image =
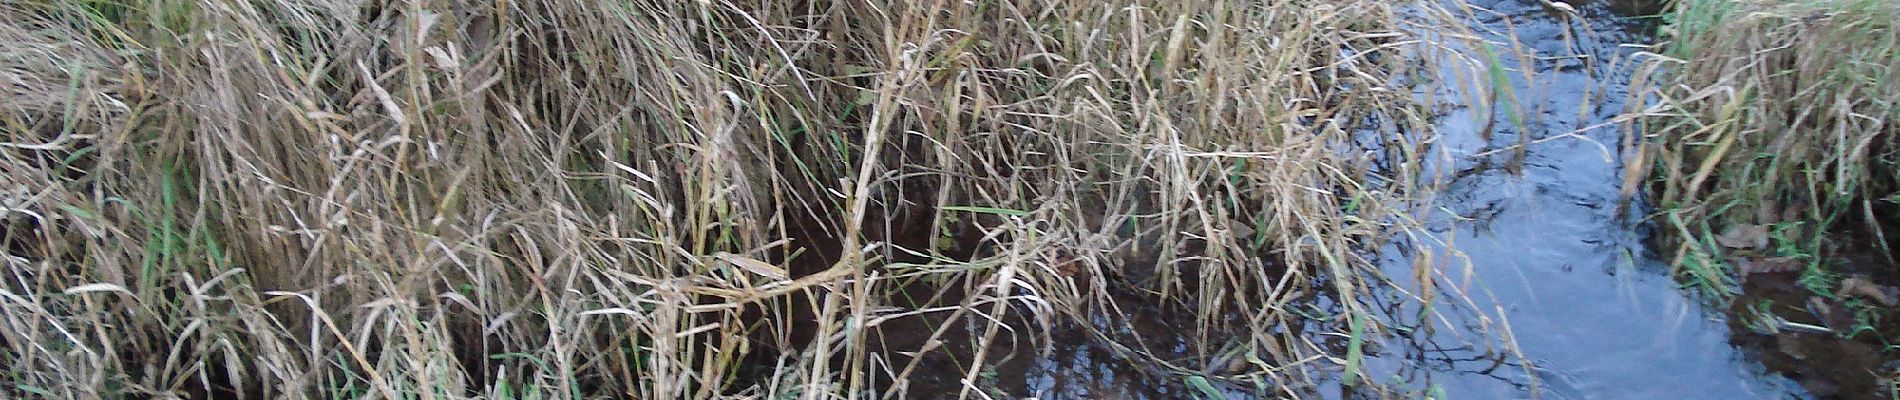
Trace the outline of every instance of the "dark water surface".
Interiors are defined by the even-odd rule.
[[[1440,141],[1430,166],[1450,172],[1436,210],[1421,210],[1431,234],[1400,241],[1381,255],[1389,277],[1410,295],[1425,291],[1412,276],[1424,256],[1438,272],[1432,283],[1440,292],[1428,321],[1416,322],[1420,306],[1417,301],[1392,301],[1386,310],[1389,325],[1418,327],[1413,333],[1381,344],[1367,359],[1367,377],[1442,393],[1456,399],[1773,399],[1809,397],[1787,379],[1765,372],[1759,361],[1732,345],[1724,314],[1682,293],[1662,262],[1645,248],[1641,204],[1625,206],[1621,191],[1623,126],[1611,122],[1625,110],[1637,47],[1624,44],[1645,42],[1629,18],[1616,16],[1610,3],[1575,2],[1573,15],[1535,0],[1471,0],[1469,29],[1490,43],[1497,58],[1463,70],[1447,66],[1433,95],[1440,101],[1464,102],[1440,114]],[[1484,96],[1463,91],[1458,82],[1509,77],[1515,101],[1497,101],[1495,110],[1460,100]],[[1452,47],[1466,56],[1485,52],[1467,41]]]

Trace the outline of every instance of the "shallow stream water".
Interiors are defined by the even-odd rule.
[[[1427,290],[1411,277],[1423,256],[1439,271],[1432,283],[1439,292],[1465,296],[1440,296],[1431,306],[1436,314],[1410,334],[1385,342],[1367,360],[1367,377],[1399,382],[1453,398],[1636,399],[1759,399],[1808,398],[1797,385],[1765,369],[1744,351],[1732,345],[1725,315],[1681,291],[1663,263],[1646,248],[1642,205],[1627,203],[1622,192],[1624,126],[1613,122],[1630,100],[1629,81],[1639,66],[1635,44],[1644,42],[1628,17],[1615,15],[1609,2],[1574,4],[1575,14],[1535,0],[1470,0],[1469,28],[1491,45],[1512,89],[1489,109],[1482,104],[1462,104],[1439,115],[1439,143],[1428,165],[1449,173],[1435,210],[1421,212],[1431,234],[1398,240],[1381,255],[1388,276],[1409,294]],[[1475,73],[1448,67],[1428,94],[1441,99],[1483,98],[1452,84]],[[1389,324],[1402,326],[1420,310],[1419,301],[1393,301],[1387,309]]]

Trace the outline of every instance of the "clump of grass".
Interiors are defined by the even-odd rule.
[[[931,2],[631,1],[190,2],[7,2],[0,9],[0,77],[12,92],[0,106],[6,280],[0,287],[1,391],[66,398],[195,397],[563,398],[870,397],[904,393],[914,357],[940,348],[881,349],[865,332],[890,321],[931,316],[980,324],[982,345],[1010,335],[1029,338],[1059,321],[1099,321],[1138,305],[1182,312],[1193,351],[1173,358],[1109,332],[1095,332],[1132,362],[1213,385],[1273,392],[1359,362],[1302,337],[1286,305],[1325,294],[1341,305],[1330,322],[1358,336],[1375,330],[1355,298],[1380,282],[1360,252],[1402,226],[1392,217],[1414,190],[1407,179],[1371,186],[1351,132],[1367,129],[1426,131],[1409,92],[1391,87],[1407,66],[1384,2]],[[991,355],[978,350],[965,374],[974,378]]]
[[[1646,179],[1656,183],[1663,227],[1676,239],[1675,264],[1701,291],[1722,298],[1736,293],[1737,267],[1759,257],[1798,257],[1818,268],[1833,269],[1821,261],[1828,254],[1846,245],[1866,246],[1891,257],[1896,193],[1900,193],[1900,154],[1894,144],[1899,139],[1900,91],[1900,34],[1894,23],[1900,12],[1891,2],[1852,0],[1757,1],[1684,0],[1676,2],[1664,28],[1669,39],[1656,59],[1662,71],[1649,92],[1656,100],[1643,129],[1649,144],[1639,165],[1654,165]]]

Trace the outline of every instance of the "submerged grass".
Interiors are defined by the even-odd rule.
[[[985,1],[895,3],[800,1],[201,2],[135,0],[0,2],[0,121],[6,282],[0,286],[1,393],[67,398],[227,397],[302,398],[854,398],[903,396],[920,354],[943,350],[937,332],[917,348],[888,348],[867,332],[881,324],[927,316],[978,324],[982,344],[1007,336],[1046,344],[1048,327],[1074,321],[1086,325],[1138,305],[1180,312],[1197,356],[1162,359],[1140,342],[1116,344],[1127,360],[1196,384],[1272,393],[1296,390],[1326,371],[1357,367],[1359,348],[1340,355],[1301,334],[1287,304],[1320,295],[1341,300],[1331,323],[1350,327],[1354,344],[1376,330],[1355,298],[1380,283],[1361,251],[1400,227],[1394,216],[1414,190],[1402,178],[1371,186],[1352,131],[1429,131],[1409,92],[1391,86],[1410,66],[1386,2]],[[981,365],[1001,354],[967,353],[961,395],[980,397]]]

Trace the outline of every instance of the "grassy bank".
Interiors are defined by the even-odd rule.
[[[1724,297],[1738,292],[1736,278],[1752,273],[1794,269],[1820,274],[1838,270],[1828,257],[1848,250],[1888,255],[1900,232],[1893,231],[1900,192],[1900,150],[1894,147],[1900,127],[1892,122],[1900,115],[1900,33],[1894,24],[1900,10],[1888,2],[1854,0],[1775,2],[1720,0],[1686,0],[1678,2],[1664,31],[1669,37],[1660,65],[1665,72],[1653,85],[1657,102],[1645,130],[1651,145],[1644,156],[1655,168],[1647,178],[1660,187],[1654,193],[1662,209],[1661,225],[1681,242],[1675,254],[1676,264],[1702,291]],[[1820,292],[1838,279],[1803,279]]]
[[[1379,283],[1358,251],[1394,230],[1391,205],[1406,204],[1410,179],[1361,184],[1369,168],[1348,131],[1427,131],[1407,91],[1386,89],[1406,68],[1391,12],[1381,2],[814,2],[792,1],[201,2],[9,1],[0,6],[0,77],[10,92],[0,105],[6,275],[0,290],[0,397],[113,398],[244,396],[269,398],[872,397],[905,392],[919,354],[944,351],[940,340],[1047,342],[1046,328],[1114,318],[1135,305],[1179,315],[1187,357],[1094,331],[1089,337],[1127,350],[1118,356],[1194,388],[1224,387],[1271,393],[1356,367],[1367,318],[1355,296]],[[985,363],[1011,354],[957,354],[962,394],[976,395]],[[873,328],[927,318],[920,345],[900,349]],[[1349,346],[1320,346],[1295,327],[1309,320],[1353,338]],[[1288,304],[1337,298],[1332,315],[1290,315]]]
[[[1900,243],[1900,95],[1900,7],[1885,1],[1833,0],[1773,1],[1681,0],[1663,28],[1669,40],[1657,65],[1663,71],[1652,85],[1655,104],[1645,122],[1647,150],[1636,165],[1652,165],[1647,177],[1661,211],[1656,217],[1672,251],[1677,271],[1692,288],[1719,301],[1732,302],[1738,328],[1756,335],[1738,335],[1738,341],[1759,340],[1770,368],[1798,378],[1818,395],[1851,398],[1900,398],[1900,372],[1891,367],[1900,334],[1900,272],[1892,252]],[[1630,182],[1646,179],[1638,172]]]

